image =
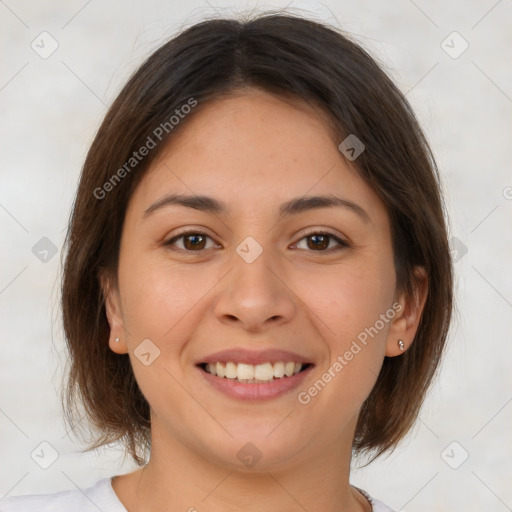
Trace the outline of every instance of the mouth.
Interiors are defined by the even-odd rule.
[[[249,350],[244,347],[234,347],[203,357],[196,361],[196,368],[207,388],[232,399],[254,401],[273,399],[290,392],[302,385],[307,376],[315,366],[310,357],[286,350],[271,348],[257,350]]]
[[[237,362],[228,360],[220,361],[211,358],[209,362],[200,363],[196,365],[203,382],[207,385],[209,389],[226,397],[240,401],[248,401],[253,403],[277,398],[283,395],[294,396],[290,394],[303,386],[307,376],[315,366],[313,363],[292,361],[269,361],[263,362],[258,357],[258,364],[251,364],[247,362]]]
[[[314,365],[311,363],[303,363],[291,361],[266,362],[256,365],[245,363],[236,363],[232,361],[223,362],[219,361],[211,363],[201,363],[197,365],[204,372],[221,379],[229,380],[245,384],[265,384],[284,379],[288,379],[307,370]]]

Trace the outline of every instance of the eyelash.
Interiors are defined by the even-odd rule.
[[[349,243],[330,232],[314,230],[303,235],[303,236],[295,245],[305,239],[315,235],[327,236],[331,239],[335,240],[339,245],[338,247],[319,251],[309,250],[306,252],[333,253],[350,247]],[[212,239],[210,236],[199,231],[192,231],[188,230],[173,237],[163,244],[172,250],[192,253],[196,252],[198,253],[206,251],[208,249],[203,249],[196,251],[172,247],[175,242],[190,235],[200,235]]]

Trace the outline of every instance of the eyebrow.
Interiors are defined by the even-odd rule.
[[[368,213],[359,205],[349,200],[333,195],[321,195],[319,196],[305,196],[292,199],[282,204],[279,209],[279,217],[302,213],[314,209],[323,208],[344,207],[359,216],[365,223],[371,223]],[[230,210],[225,203],[211,197],[203,195],[168,194],[157,201],[144,211],[143,218],[147,218],[152,213],[165,207],[172,205],[177,205],[198,210],[209,213],[218,214],[225,214]]]

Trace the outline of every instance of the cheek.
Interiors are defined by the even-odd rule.
[[[345,343],[349,340],[355,338],[361,331],[374,325],[381,315],[391,307],[394,293],[394,270],[384,261],[375,260],[373,265],[367,261],[323,272],[304,274],[297,281],[300,290],[298,294],[304,302],[324,323],[326,337],[333,342]]]
[[[142,392],[150,404],[153,411],[164,411],[171,407],[179,417],[186,414],[185,403],[179,366],[179,361],[190,337],[197,325],[197,314],[201,307],[201,300],[216,282],[214,278],[200,279],[198,273],[192,269],[177,268],[161,258],[157,259],[146,254],[134,252],[130,254],[125,253],[119,264],[119,278],[123,304],[123,317],[128,338],[129,355],[136,380]],[[149,352],[148,364],[138,357],[145,352]],[[149,344],[144,340],[150,340],[155,345]],[[139,347],[146,346],[143,352]]]
[[[394,269],[387,261],[375,258],[372,265],[367,259],[365,264],[351,265],[332,272],[310,276],[301,280],[299,295],[314,314],[313,319],[329,355],[322,363],[318,376],[323,382],[318,384],[314,389],[304,390],[316,404],[312,407],[331,407],[334,402],[339,413],[350,411],[356,412],[371,390],[375,382],[384,358],[386,337],[395,312],[391,309],[394,292]],[[320,401],[313,397],[322,395]]]
[[[148,338],[153,339],[159,346],[166,347],[166,353],[171,346],[174,352],[180,349],[197,325],[198,315],[208,300],[208,294],[219,281],[218,273],[211,271],[201,271],[197,265],[178,265],[166,258],[164,253],[153,254],[134,253],[125,255],[124,260],[120,260],[119,271],[120,284],[123,300],[123,313],[125,324],[131,338],[133,347],[143,339]]]

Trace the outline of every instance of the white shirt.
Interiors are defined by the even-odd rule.
[[[100,480],[94,485],[88,488],[63,491],[51,494],[36,494],[21,496],[8,496],[0,499],[0,512],[99,512],[128,512],[112,488],[112,481],[109,477]],[[393,510],[369,495],[364,490],[358,489],[371,503],[373,512],[394,512]]]

